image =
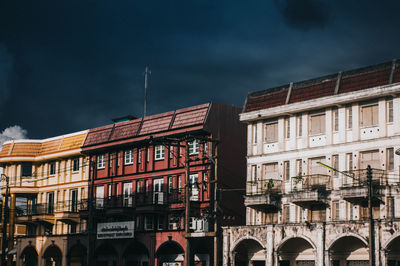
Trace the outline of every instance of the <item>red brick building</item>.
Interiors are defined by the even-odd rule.
[[[218,226],[244,224],[244,207],[240,189],[245,187],[245,176],[246,128],[239,121],[240,108],[211,103],[192,107],[110,125],[90,130],[82,148],[83,152],[88,155],[92,164],[90,178],[94,178],[93,185],[94,219],[98,229],[95,244],[96,265],[167,265],[183,265],[187,238],[190,240],[191,254],[195,264],[208,266],[213,263],[214,236],[219,235],[219,229],[215,232],[214,221]],[[189,225],[185,225],[185,196],[186,180],[190,180],[188,188],[190,204]],[[189,227],[189,233],[185,232],[185,226]],[[81,212],[84,217],[88,212]]]

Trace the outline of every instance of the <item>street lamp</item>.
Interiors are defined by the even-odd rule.
[[[396,150],[395,153],[396,155],[400,155],[400,148]]]
[[[8,211],[8,207],[9,187],[9,178],[7,175],[3,174],[1,174],[1,180],[5,180],[6,184],[6,190],[4,204],[3,209],[4,209],[2,225],[3,225],[2,232],[2,247],[1,260],[1,264],[2,266],[6,266],[6,254],[7,234]]]

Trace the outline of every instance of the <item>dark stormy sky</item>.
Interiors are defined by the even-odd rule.
[[[43,138],[108,124],[112,118],[128,114],[143,116],[143,71],[147,64],[152,72],[149,82],[148,113],[153,114],[211,101],[242,106],[248,92],[262,89],[386,61],[399,57],[400,38],[399,25],[400,1],[376,0],[351,1],[337,0],[253,0],[247,1],[225,0],[71,0],[65,1],[43,0],[0,0],[0,132],[16,124],[26,131],[29,138]]]

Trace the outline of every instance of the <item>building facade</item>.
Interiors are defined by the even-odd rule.
[[[400,265],[400,182],[399,177],[400,157],[394,154],[400,147],[400,68],[395,61],[283,86],[249,94],[240,118],[248,126],[247,151],[247,178],[245,202],[246,210],[246,226],[223,228],[224,247],[224,265],[369,265],[370,255],[377,265]],[[371,209],[373,218],[371,224],[369,213]],[[371,208],[367,206],[371,195]],[[368,184],[372,187],[369,195]],[[370,244],[373,252],[369,255]],[[373,234],[369,233],[370,224]],[[372,168],[369,172],[368,165]]]
[[[47,265],[82,265],[85,257],[85,244],[86,238],[81,233],[86,230],[86,223],[80,219],[79,212],[81,198],[87,198],[88,184],[88,161],[81,153],[81,147],[87,135],[87,130],[43,140],[17,140],[4,143],[0,153],[0,164],[3,169],[3,174],[9,178],[9,189],[10,197],[8,246],[9,264],[12,259],[17,266],[22,265],[38,266]],[[6,186],[5,179],[3,179],[2,188],[2,196],[6,193]]]
[[[185,257],[190,258],[191,264],[208,266],[222,259],[220,229],[220,225],[232,225],[244,223],[244,212],[243,199],[238,194],[236,189],[244,186],[246,141],[246,130],[243,124],[239,122],[239,108],[212,103],[201,105],[110,125],[90,130],[82,148],[92,164],[90,177],[93,190],[89,195],[88,210],[81,213],[89,223],[97,234],[92,247],[96,265],[136,265],[140,266],[155,265],[183,265]]]

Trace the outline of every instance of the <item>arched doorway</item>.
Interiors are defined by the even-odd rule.
[[[124,266],[148,266],[149,262],[149,257],[147,248],[141,243],[136,241],[130,244],[126,249],[123,255],[123,260]]]
[[[390,266],[400,266],[400,236],[398,236],[390,242],[386,249],[387,265]]]
[[[27,246],[23,251],[20,257],[23,266],[37,266],[38,264],[38,254],[36,250],[33,246]]]
[[[280,246],[278,250],[279,258],[278,258],[280,266],[311,266],[315,265],[315,250],[310,242],[302,238],[298,237],[294,237],[287,240]]]
[[[117,264],[117,260],[118,256],[116,251],[111,244],[104,243],[96,249],[95,255],[96,259],[96,266],[116,266]]]
[[[160,245],[156,252],[156,257],[158,260],[158,265],[161,266],[183,265],[184,257],[184,251],[181,245],[178,243],[174,241],[170,240]]]
[[[333,243],[329,249],[330,259],[333,266],[340,266],[344,265],[349,266],[360,266],[369,265],[369,255],[367,245],[362,240],[357,237],[353,236],[345,236],[338,239]]]
[[[48,247],[44,253],[43,258],[45,261],[45,266],[61,266],[62,262],[62,253],[59,248],[55,245],[52,245]]]
[[[249,265],[258,266],[265,265],[265,251],[261,244],[255,240],[251,239],[247,239],[240,241],[236,246],[233,251],[235,263],[235,266],[245,266]]]
[[[73,246],[69,250],[67,258],[68,262],[68,266],[85,266],[86,264],[86,259],[87,251],[85,246],[81,244],[77,244]]]

